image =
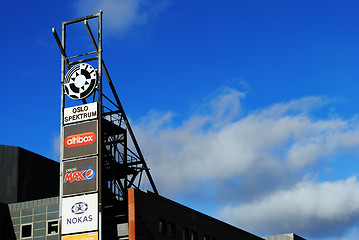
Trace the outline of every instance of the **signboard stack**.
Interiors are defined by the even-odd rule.
[[[97,240],[99,229],[99,191],[98,193],[99,185],[98,175],[99,141],[98,132],[99,126],[98,115],[98,103],[95,102],[68,108],[64,108],[62,130],[62,149],[61,164],[62,168],[61,181],[61,210],[62,214],[61,227],[61,240],[70,240],[74,239],[79,240]]]

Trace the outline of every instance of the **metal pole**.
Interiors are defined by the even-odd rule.
[[[103,139],[102,124],[102,114],[103,108],[102,103],[103,105],[102,98],[102,89],[103,91],[102,84],[102,13],[103,13],[100,9],[100,13],[98,15],[98,42],[99,46],[98,53],[98,69],[99,91],[99,96],[98,94],[99,101],[98,130],[98,135],[99,139],[98,143],[99,151],[98,149],[99,159],[99,180],[100,178],[99,185],[99,239],[102,240],[103,238],[103,233],[102,229],[104,225],[103,224],[103,218],[104,220],[103,211],[103,201],[102,197],[104,185],[103,173],[104,167],[104,162],[102,154],[102,143]]]
[[[102,14],[102,13],[101,9],[100,12],[95,14],[90,15],[83,17],[82,17],[75,19],[64,22],[65,25],[67,25],[79,22],[86,20],[87,20],[98,17]]]
[[[62,44],[60,45],[59,46],[62,53],[61,62],[61,105],[60,134],[60,184],[59,207],[60,231],[60,235],[61,237],[62,227],[62,201],[63,187],[61,183],[62,183],[63,175],[63,164],[62,166],[63,152],[64,137],[63,126],[63,120],[65,103],[64,90],[64,84],[65,70],[67,62],[68,61],[66,55],[65,51],[66,47],[66,27],[63,23],[62,26]],[[54,36],[58,38],[57,34],[54,28],[53,29]]]
[[[56,31],[55,28],[52,28],[52,32],[58,45],[60,50],[62,54],[62,56],[61,60],[66,62],[67,67],[68,67],[70,70],[71,66],[66,55],[65,51],[65,47],[63,46],[63,42],[61,43]],[[66,25],[63,25],[63,29],[65,26]],[[64,39],[63,35],[62,38]],[[63,77],[62,80],[60,81],[63,81]]]

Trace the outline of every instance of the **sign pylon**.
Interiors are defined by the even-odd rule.
[[[62,40],[58,36],[56,31],[53,27],[52,31],[61,53],[61,148],[60,181],[60,225],[61,239],[86,239],[90,234],[94,239],[118,239],[117,232],[118,224],[127,224],[127,191],[130,187],[139,189],[145,175],[154,193],[159,194],[156,187],[116,91],[102,57],[102,10],[99,13],[68,21],[62,23]],[[77,25],[83,22],[94,51],[81,53],[74,56],[68,56],[69,50],[67,44],[67,31],[70,26]],[[98,28],[97,39],[93,36],[89,23],[94,21]]]

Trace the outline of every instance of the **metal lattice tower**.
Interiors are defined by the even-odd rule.
[[[61,42],[54,28],[52,30],[54,36],[62,55],[61,60],[61,125],[63,126],[64,109],[75,102],[82,101],[82,105],[94,102],[98,102],[98,140],[99,148],[98,152],[99,206],[99,211],[102,215],[102,225],[106,226],[106,230],[102,230],[102,239],[110,239],[116,234],[115,223],[127,221],[126,216],[126,209],[127,189],[132,188],[140,189],[142,181],[146,176],[154,193],[159,194],[156,187],[129,122],[102,57],[102,10],[99,13],[68,21],[62,23],[62,39]],[[79,100],[74,100],[66,96],[64,87],[65,73],[74,66],[83,63],[89,63],[95,68],[98,78],[98,82],[93,92],[86,98]],[[93,48],[92,52],[86,52],[73,56],[68,56],[67,41],[67,28],[77,23],[83,23],[88,35]],[[95,38],[90,28],[89,21],[94,21],[91,19],[98,20],[97,24],[98,28],[97,38]],[[108,91],[104,91],[105,83]]]

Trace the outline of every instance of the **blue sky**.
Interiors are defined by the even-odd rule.
[[[359,4],[355,1],[209,1],[141,0],[35,1],[4,1],[1,41],[2,92],[0,127],[0,144],[19,146],[58,161],[60,122],[60,53],[51,32],[52,26],[61,34],[61,22],[96,13],[102,8],[104,12],[104,59],[159,190],[165,196],[261,236],[293,232],[306,238],[315,240],[356,239],[359,234],[359,182],[357,178],[359,150],[358,90],[359,68]],[[69,33],[75,48],[88,38],[83,28]]]

